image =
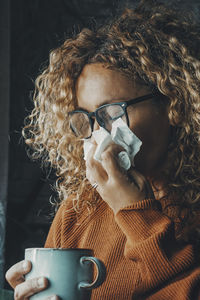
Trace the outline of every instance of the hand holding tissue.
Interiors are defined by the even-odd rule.
[[[133,165],[134,167],[134,159],[135,155],[139,152],[142,142],[129,128],[123,120],[120,118],[113,122],[112,127],[111,133],[108,133],[102,126],[99,130],[93,131],[92,135],[97,143],[97,147],[93,158],[100,162],[101,162],[101,156],[102,152],[106,149],[108,145],[114,142],[115,143],[122,146],[125,149],[118,154],[118,159],[120,166],[127,170]],[[93,145],[89,140],[84,140],[84,159],[87,160],[87,155],[91,149]]]

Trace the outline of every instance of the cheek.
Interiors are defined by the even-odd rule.
[[[135,164],[138,169],[144,173],[147,173],[144,175],[149,175],[148,173],[154,169],[163,162],[167,152],[169,142],[170,130],[169,122],[167,117],[161,117],[155,114],[147,116],[141,120],[137,120],[130,122],[131,128],[136,135],[141,139],[142,145],[141,149],[135,158]]]

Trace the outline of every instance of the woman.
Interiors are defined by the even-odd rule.
[[[33,158],[43,157],[44,162],[56,168],[58,176],[57,187],[61,201],[60,207],[55,217],[44,247],[83,248],[92,248],[95,255],[103,261],[107,269],[107,278],[103,285],[92,292],[92,299],[200,299],[200,269],[197,245],[199,223],[198,216],[200,200],[200,166],[199,162],[200,130],[199,91],[200,91],[199,28],[180,15],[155,2],[146,1],[133,10],[127,10],[110,24],[96,31],[85,29],[74,38],[68,40],[60,47],[51,53],[49,66],[37,79],[34,99],[35,107],[24,130],[25,142],[34,148]],[[135,165],[126,171],[119,166],[117,157],[122,147],[113,143],[107,147],[101,156],[101,163],[93,158],[97,146],[92,135],[93,131],[103,127],[109,131],[113,121],[120,116],[142,142],[142,146],[134,161]],[[46,277],[24,282],[24,275],[31,270],[30,262],[22,261],[7,271],[6,278],[15,290],[15,299],[26,299],[31,295],[47,287],[48,283]],[[89,139],[93,144],[85,162],[83,158],[83,138]]]

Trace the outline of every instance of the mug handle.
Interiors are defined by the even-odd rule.
[[[90,262],[94,263],[97,269],[97,274],[95,280],[91,283],[84,282],[80,282],[78,285],[78,288],[93,289],[99,287],[104,281],[106,277],[106,269],[104,264],[103,263],[103,262],[96,258],[91,256],[84,256],[80,258],[80,264],[83,265],[86,261],[90,261]]]

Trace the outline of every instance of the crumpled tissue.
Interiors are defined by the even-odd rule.
[[[125,122],[120,118],[113,122],[112,127],[111,133],[109,133],[103,128],[101,126],[99,130],[93,131],[92,135],[97,143],[97,147],[93,158],[100,162],[101,162],[101,156],[102,152],[106,149],[108,145],[114,142],[115,143],[122,146],[125,149],[118,154],[118,159],[120,166],[127,170],[132,166],[134,166],[134,159],[135,155],[139,152],[142,142],[129,128]],[[84,139],[84,158],[86,161],[87,156],[91,149],[93,145],[90,141],[90,139]]]

